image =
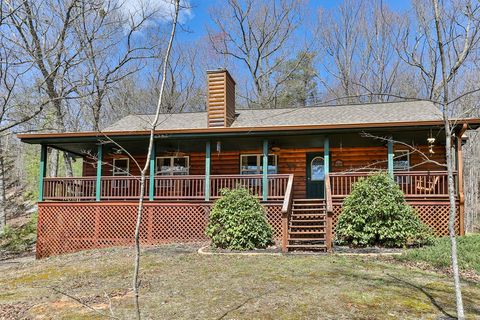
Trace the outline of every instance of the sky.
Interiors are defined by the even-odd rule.
[[[190,4],[192,8],[188,15],[184,21],[190,32],[183,32],[178,35],[181,40],[198,40],[206,35],[206,26],[210,23],[209,8],[214,5],[223,2],[220,0],[190,0]],[[310,12],[316,12],[322,8],[327,9],[334,8],[339,5],[340,1],[332,0],[310,0],[308,5],[311,9]],[[385,5],[388,5],[393,11],[407,11],[411,6],[411,0],[383,0]],[[127,0],[130,1],[142,1],[140,0]],[[264,0],[257,0],[262,1]]]
[[[185,6],[190,8],[187,10],[182,10],[179,19],[183,27],[177,28],[176,41],[183,43],[189,42],[198,44],[207,39],[207,26],[214,27],[210,18],[210,12],[212,7],[220,5],[227,0],[181,0]],[[131,14],[143,6],[160,9],[159,11],[163,13],[157,17],[156,21],[161,23],[171,19],[173,11],[173,6],[169,0],[121,0],[123,4],[123,8],[127,14]],[[306,0],[308,6],[307,13],[310,17],[314,17],[316,13],[322,10],[330,10],[340,5],[344,1],[330,0]],[[376,0],[383,1],[383,5],[396,12],[407,12],[411,7],[411,2],[416,0]],[[231,63],[229,66],[236,75],[235,79],[239,82],[239,80],[247,81],[248,76],[242,78],[242,65],[235,65],[235,61],[233,66]],[[300,25],[299,29],[296,31],[301,38],[305,37],[304,40],[309,37],[309,31],[305,29],[303,33],[305,26]],[[222,65],[222,61],[214,61],[221,64],[213,66],[207,66],[213,68]],[[325,79],[331,75],[321,71]],[[257,1],[275,1],[273,0],[254,0]],[[363,0],[368,2],[374,0]],[[361,0],[351,0],[355,2]]]
[[[191,8],[186,11],[184,10],[180,17],[180,21],[188,28],[189,32],[181,32],[176,35],[180,40],[193,41],[200,39],[206,35],[206,27],[210,22],[210,18],[209,11],[210,7],[223,3],[222,0],[182,0],[189,4]],[[167,12],[171,12],[168,7],[172,7],[173,6],[161,0],[123,0],[123,8],[126,13],[133,13],[141,7],[141,4],[162,9]],[[309,0],[308,5],[310,9],[308,13],[317,12],[322,9],[332,9],[339,5],[340,1],[334,0]],[[393,10],[399,12],[408,10],[411,6],[411,0],[383,0],[385,5],[389,6]],[[159,21],[165,20],[165,17],[160,17]],[[272,0],[256,0],[259,1],[274,1]]]

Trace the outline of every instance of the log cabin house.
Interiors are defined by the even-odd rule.
[[[148,131],[153,115],[130,115],[99,132],[23,134],[19,136],[23,142],[41,145],[37,258],[85,249],[132,244],[140,182],[138,166],[150,162],[140,240],[147,245],[174,242],[206,241],[204,232],[212,202],[218,198],[220,189],[244,186],[260,199],[266,209],[267,217],[283,250],[330,250],[335,225],[342,208],[342,201],[350,193],[353,183],[362,177],[379,170],[387,171],[405,194],[406,199],[416,210],[422,221],[431,226],[439,236],[447,234],[449,209],[444,136],[441,113],[432,102],[419,101],[279,109],[235,110],[235,82],[226,69],[208,71],[207,112],[165,114],[161,116],[155,134],[154,148],[151,157],[147,159]],[[466,129],[478,128],[480,119],[456,119],[453,125],[456,136],[453,140],[456,167],[455,176],[458,233],[463,234],[462,136]],[[83,160],[83,175],[78,177],[46,177],[48,148],[55,148]]]

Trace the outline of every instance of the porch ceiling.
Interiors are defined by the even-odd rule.
[[[270,146],[276,146],[282,148],[322,148],[324,143],[324,137],[329,136],[331,147],[355,147],[383,145],[383,141],[362,137],[361,133],[366,132],[379,137],[393,136],[395,140],[411,145],[423,145],[427,143],[427,137],[434,136],[437,144],[444,144],[444,139],[442,127],[431,127],[429,128],[390,128],[363,130],[325,131],[301,132],[282,132],[258,135],[253,133],[249,135],[210,135],[206,136],[166,135],[159,135],[155,136],[157,152],[168,152],[177,151],[188,152],[205,151],[205,141],[212,141],[212,152],[216,147],[216,141],[220,142],[221,150],[225,151],[234,150],[250,150],[261,149],[263,139],[268,139]],[[109,139],[105,137],[82,137],[66,139],[52,138],[29,140],[24,141],[29,143],[42,144],[80,156],[96,153],[99,140],[104,144],[104,153],[121,153],[123,148],[132,154],[146,154],[148,145],[147,140],[149,136],[120,136]]]

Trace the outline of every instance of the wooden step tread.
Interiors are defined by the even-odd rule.
[[[298,213],[292,213],[291,216],[293,218],[297,218],[302,216],[303,217],[324,217],[327,215],[324,213],[300,213],[296,212]]]
[[[327,233],[325,231],[321,231],[317,230],[313,231],[304,231],[306,230],[300,231],[290,231],[290,229],[288,233],[291,235],[310,235],[323,234]]]
[[[291,229],[323,229],[327,226],[325,224],[321,225],[323,224],[310,225],[306,224],[300,224],[294,225],[290,224],[289,227]]]
[[[299,203],[293,202],[293,206],[314,206],[325,207],[326,205],[326,204],[322,202],[316,203],[301,203],[303,202]]]
[[[313,229],[316,228],[321,228],[321,229],[325,228],[325,225],[290,225],[290,228],[294,229],[307,228]]]
[[[309,223],[320,222],[324,222],[327,220],[323,219],[291,219],[290,222],[295,223]]]
[[[310,212],[314,211],[319,212],[323,212],[324,210],[325,209],[315,208],[292,208],[292,212],[304,211],[308,212],[306,211]]]
[[[288,238],[288,241],[324,241],[327,239],[323,237],[311,237],[309,238]]]
[[[287,248],[313,248],[326,249],[326,245],[318,244],[300,244],[290,245],[291,244],[287,245]]]

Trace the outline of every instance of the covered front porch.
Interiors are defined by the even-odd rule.
[[[433,146],[424,143],[433,130],[398,130],[394,133],[385,129],[372,135],[394,137],[386,140],[364,138],[360,132],[322,132],[241,134],[197,136],[185,135],[156,136],[152,156],[147,160],[146,137],[83,137],[77,141],[48,139],[42,142],[39,199],[39,256],[46,256],[86,248],[131,244],[136,208],[140,194],[140,168],[149,160],[149,171],[145,181],[145,217],[142,221],[142,242],[149,245],[172,242],[207,241],[204,233],[212,202],[219,197],[221,188],[245,187],[259,199],[266,209],[268,221],[273,227],[276,240],[283,250],[302,247],[331,251],[335,226],[341,211],[343,199],[350,193],[354,183],[360,178],[379,171],[387,172],[401,188],[407,200],[417,211],[421,219],[441,235],[447,233],[448,211],[448,185],[443,142],[439,138]],[[47,177],[48,148],[57,148],[83,160],[82,177]],[[456,199],[461,204],[461,177],[455,172]],[[462,233],[461,205],[460,218],[457,222],[458,230]],[[462,141],[456,141],[458,160]],[[456,161],[458,171],[462,161]]]
[[[212,135],[207,137],[199,136],[187,138],[181,135],[156,136],[150,159],[146,159],[146,137],[119,136],[115,138],[87,137],[76,141],[49,140],[42,143],[39,185],[39,201],[64,201],[68,202],[134,200],[140,197],[140,169],[149,161],[149,170],[146,177],[145,199],[152,201],[209,201],[218,198],[222,188],[246,187],[263,201],[283,200],[289,178],[293,175],[293,195],[297,198],[325,199],[325,182],[329,176],[332,198],[340,198],[350,194],[352,184],[361,177],[377,171],[386,171],[393,177],[407,197],[413,197],[421,199],[446,197],[448,193],[443,142],[440,138],[433,144],[427,145],[426,141],[433,134],[431,130],[399,131],[394,135],[389,131],[373,132],[372,136],[391,136],[387,141],[361,137],[361,132],[282,134],[267,133],[252,135]],[[83,160],[82,175],[75,177],[46,177],[48,148],[56,148]],[[461,151],[461,141],[456,141],[457,159]],[[458,193],[458,178],[455,172],[456,193]],[[457,167],[461,165],[461,161],[456,161]]]

